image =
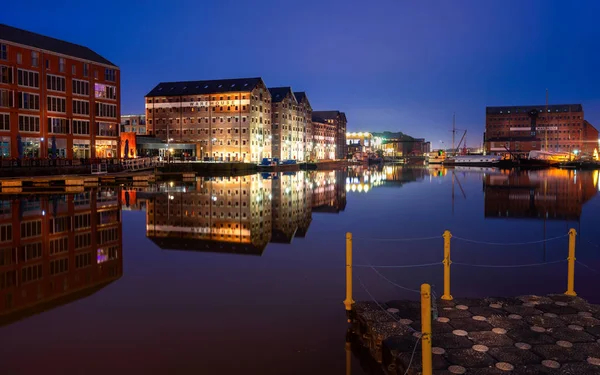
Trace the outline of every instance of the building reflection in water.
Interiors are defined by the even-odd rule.
[[[367,193],[373,189],[382,186],[395,187],[399,187],[407,183],[420,181],[428,177],[432,178],[445,176],[447,171],[440,166],[436,168],[410,167],[406,167],[401,165],[386,165],[384,166],[362,166],[350,168],[347,175],[345,188],[347,192],[352,192]]]
[[[182,186],[161,185],[157,193],[146,201],[146,235],[162,249],[172,249],[261,255],[269,242],[290,243],[294,237],[303,237],[307,234],[314,212],[341,212],[346,206],[345,171],[321,171],[307,172],[301,171],[288,173],[266,173],[246,176],[199,178],[195,183]]]
[[[123,271],[122,262],[122,229],[119,193],[116,189],[98,189],[72,195],[40,196],[0,200],[0,325],[4,325],[88,296],[121,277]]]
[[[598,188],[598,171],[579,171],[559,169],[525,171],[499,172],[485,175],[484,180],[485,204],[485,218],[532,218],[554,220],[580,220],[583,205],[597,194]]]

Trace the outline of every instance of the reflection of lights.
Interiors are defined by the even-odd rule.
[[[362,192],[363,188],[363,184],[359,184],[357,190],[359,191],[357,192]]]
[[[368,185],[364,185],[364,190],[365,194],[367,191],[368,193],[369,187]]]
[[[348,184],[346,186],[346,191],[349,192],[351,188],[351,186],[352,185]]]
[[[600,190],[600,186],[598,186],[598,181],[600,172],[598,170],[594,170],[593,173],[593,181],[594,187],[598,187],[599,191]]]
[[[352,190],[353,192],[356,191],[356,185],[352,185]]]
[[[169,195],[169,199],[172,200],[174,200],[174,196],[173,195]]]
[[[174,183],[172,180],[170,183],[169,181],[169,186],[172,187],[174,187]]]

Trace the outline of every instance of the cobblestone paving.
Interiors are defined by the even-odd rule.
[[[451,301],[437,301],[437,316],[432,325],[433,363],[435,375],[458,374],[477,374],[481,375],[504,374],[600,375],[600,306],[590,304],[581,298],[562,295],[526,296],[515,298],[456,299]],[[416,301],[391,301],[380,305],[370,302],[357,302],[355,306],[357,329],[361,336],[363,345],[369,347],[371,353],[390,373],[403,374],[410,365],[409,374],[421,374],[420,305]]]

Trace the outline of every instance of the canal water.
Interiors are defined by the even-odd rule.
[[[54,374],[339,374],[347,372],[344,347],[347,326],[343,302],[345,295],[345,232],[353,232],[355,300],[417,299],[420,283],[429,282],[438,296],[442,294],[443,231],[452,232],[452,294],[456,297],[509,296],[524,294],[563,293],[566,289],[568,230],[577,230],[576,292],[592,302],[599,303],[600,232],[596,231],[600,206],[598,171],[553,170],[513,172],[484,169],[407,168],[388,167],[208,178],[188,183],[165,183],[145,189],[104,188],[73,195],[39,195],[4,197],[0,204],[0,367],[5,374],[49,373]],[[365,359],[353,355],[349,370],[353,374],[376,374]]]

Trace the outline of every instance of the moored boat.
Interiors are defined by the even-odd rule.
[[[461,155],[448,158],[441,163],[445,166],[496,166],[501,159],[501,156],[491,155]]]

